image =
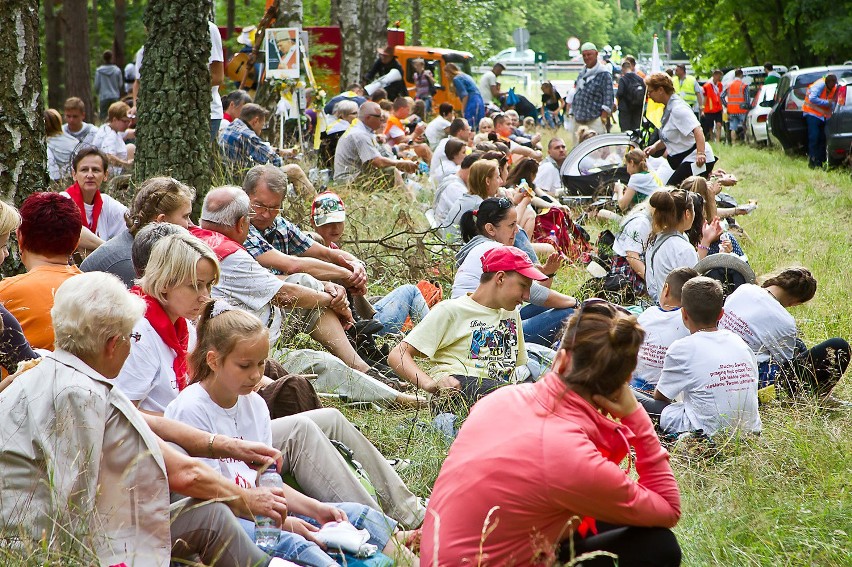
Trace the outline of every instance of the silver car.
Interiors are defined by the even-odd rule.
[[[774,98],[777,87],[777,83],[773,83],[768,85],[762,85],[759,89],[756,96],[752,100],[752,106],[746,116],[744,129],[746,142],[750,144],[763,145],[770,145],[767,130],[767,122],[769,114],[772,108]]]

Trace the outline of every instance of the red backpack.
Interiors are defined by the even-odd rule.
[[[553,244],[559,252],[574,262],[579,259],[586,261],[592,248],[584,231],[574,223],[570,217],[562,208],[551,208],[546,213],[540,214],[536,218],[533,241]]]

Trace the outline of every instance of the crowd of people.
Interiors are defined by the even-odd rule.
[[[80,99],[67,100],[64,126],[57,110],[45,112],[51,179],[69,184],[63,192],[33,193],[18,209],[0,201],[0,261],[14,232],[25,273],[0,281],[0,417],[0,534],[25,549],[68,541],[102,565],[168,565],[171,559],[234,567],[303,565],[331,567],[365,555],[369,565],[547,564],[595,551],[585,565],[679,565],[682,552],[672,529],[682,515],[678,485],[663,443],[683,437],[750,437],[761,433],[760,403],[777,396],[828,407],[844,405],[831,393],[849,365],[850,347],[841,337],[807,348],[788,309],[814,298],[818,280],[805,267],[787,267],[727,294],[718,280],[697,273],[698,260],[718,253],[745,256],[731,219],[749,208],[717,206],[716,195],[726,180],[706,136],[715,134],[718,77],[702,88],[682,69],[639,77],[634,59],[625,57],[618,89],[593,43],[582,44],[584,67],[569,97],[544,82],[539,116],[547,126],[570,124],[574,143],[605,133],[616,112],[624,130],[639,121],[645,97],[665,107],[658,142],[622,156],[629,180],[614,187],[618,228],[606,279],[632,299],[627,306],[594,297],[582,300],[553,289],[560,268],[591,250],[574,211],[559,201],[568,143],[554,134],[544,141],[522,100],[486,117],[486,108],[505,101],[499,63],[477,83],[452,62],[444,67],[462,106],[431,105],[436,76],[415,61],[415,96],[395,83],[369,94],[355,83],[316,111],[327,114],[318,160],[333,170],[333,182],[409,198],[415,178],[433,187],[432,228],[456,250],[452,287],[423,280],[375,297],[368,266],[343,246],[348,210],[338,192],[317,191],[291,149],[276,148],[262,138],[269,112],[238,89],[219,99],[221,47],[213,38],[211,56],[211,136],[240,178],[206,192],[199,217],[192,216],[195,189],[167,176],[142,180],[126,205],[106,193],[108,179],[133,169],[131,116],[146,109],[113,99],[111,53],[98,72],[102,126],[87,124]],[[429,412],[451,446],[428,500],[414,495],[385,456],[336,409],[324,408],[318,393],[344,401]],[[385,48],[366,78],[383,76],[400,66]],[[284,217],[292,200],[311,204],[304,227]],[[260,473],[271,465],[287,481],[282,487],[263,485]],[[272,542],[261,541],[259,517],[281,529]],[[295,348],[299,333],[308,334],[321,348]],[[341,526],[357,544],[326,539]]]

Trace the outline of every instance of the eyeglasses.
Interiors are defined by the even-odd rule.
[[[255,203],[252,203],[251,206],[256,209],[255,214],[263,212],[267,214],[274,215],[279,215],[283,213],[284,209],[282,208],[278,208],[270,207]],[[249,216],[254,216],[253,214]]]
[[[583,316],[587,308],[597,306],[604,306],[609,307],[628,315],[632,315],[628,309],[600,298],[590,298],[583,301],[580,305],[579,310],[575,311],[576,322],[572,330],[569,351],[573,352],[579,327]],[[612,312],[606,313],[611,316]]]
[[[380,114],[369,114],[364,117],[373,117],[380,118],[383,116]]]

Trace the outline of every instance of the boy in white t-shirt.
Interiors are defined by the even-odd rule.
[[[522,326],[518,306],[529,299],[529,290],[533,280],[542,281],[548,278],[535,267],[525,253],[511,246],[499,246],[486,252],[481,259],[483,273],[479,285],[473,293],[438,303],[389,355],[388,363],[397,374],[426,391],[433,393],[458,390],[467,404],[473,404],[476,400],[499,387],[510,383],[517,378],[516,369],[527,362]],[[431,373],[424,371],[415,361],[415,357],[427,357],[434,367]]]
[[[668,348],[674,341],[689,336],[690,332],[685,326],[680,312],[682,289],[685,283],[699,275],[692,267],[681,267],[671,271],[665,281],[658,306],[653,306],[644,311],[637,319],[645,332],[645,337],[639,351],[637,365],[632,378],[631,387],[652,397],[660,377]]]
[[[761,431],[757,394],[758,380],[757,362],[752,351],[738,335],[717,327],[723,312],[723,291],[718,281],[705,277],[697,277],[683,284],[681,318],[691,334],[672,343],[666,354],[663,368],[653,399],[638,392],[636,397],[652,417],[659,420],[660,427],[665,433],[672,434],[702,430],[708,437],[724,429],[756,433]],[[683,402],[671,401],[682,392]]]

